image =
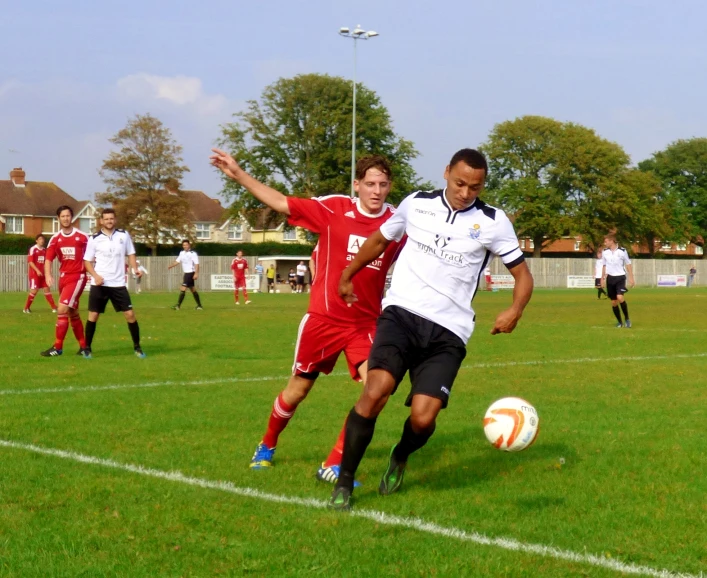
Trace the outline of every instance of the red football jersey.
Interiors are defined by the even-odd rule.
[[[234,258],[232,261],[231,268],[235,277],[240,278],[244,278],[245,274],[248,269],[248,264],[247,259],[243,258]]]
[[[70,234],[66,235],[61,231],[52,236],[48,244],[45,258],[50,262],[56,257],[60,263],[60,273],[63,275],[85,273],[84,256],[88,240],[88,236],[80,230],[73,228]]]
[[[386,274],[404,242],[391,242],[382,255],[358,273],[354,279],[354,286],[358,301],[349,307],[337,292],[341,274],[353,258],[364,241],[392,216],[394,208],[386,203],[380,213],[373,215],[362,212],[357,199],[342,195],[334,195],[309,199],[291,197],[287,199],[290,213],[288,221],[290,225],[303,227],[320,235],[316,254],[316,272],[317,282],[312,285],[308,313],[326,316],[331,323],[342,324],[375,323],[381,312],[381,302],[385,286]]]
[[[28,264],[33,263],[44,275],[44,265],[46,252],[46,248],[41,248],[37,245],[34,245],[29,251],[27,259]],[[33,268],[29,267],[29,276],[37,276],[37,274]]]

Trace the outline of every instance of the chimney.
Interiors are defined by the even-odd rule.
[[[25,186],[25,178],[26,174],[24,170],[20,167],[14,168],[10,171],[10,178],[14,186],[18,186],[23,187]]]

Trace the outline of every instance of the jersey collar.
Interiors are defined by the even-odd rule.
[[[360,198],[357,197],[355,200],[355,204],[358,211],[362,216],[369,218],[377,218],[383,215],[387,209],[387,205],[384,201],[381,211],[376,214],[372,214],[365,211],[362,207],[360,202]]]

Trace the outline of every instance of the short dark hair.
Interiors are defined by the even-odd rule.
[[[617,241],[615,234],[611,234],[610,232],[610,234],[606,234],[604,237],[604,239],[608,239],[614,242],[618,242]]]
[[[101,213],[101,217],[102,217],[107,214],[111,214],[115,215],[116,213],[114,209],[109,207],[107,208],[102,209]]]
[[[189,243],[187,244],[191,245],[191,242],[187,239],[183,239],[181,242],[182,246],[185,243]]]
[[[389,160],[381,155],[369,155],[361,158],[357,161],[355,169],[355,178],[359,181],[365,178],[366,173],[369,169],[374,168],[379,170],[385,174],[389,178],[391,178],[392,173]]]
[[[73,209],[69,206],[67,205],[63,205],[59,207],[58,208],[56,212],[57,217],[59,217],[61,213],[65,210],[69,210],[73,219],[74,213]]]
[[[46,238],[44,234],[40,233],[35,236],[35,241],[37,241],[40,237],[45,239],[46,241]]]
[[[463,162],[474,169],[483,169],[486,175],[488,175],[488,164],[484,155],[475,149],[465,148],[456,152],[450,160],[449,167],[451,168],[460,162]]]

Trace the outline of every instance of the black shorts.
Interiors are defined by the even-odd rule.
[[[606,288],[609,299],[614,300],[616,299],[618,295],[622,295],[629,291],[626,287],[626,275],[614,276],[608,275],[606,281]]]
[[[123,312],[132,310],[132,306],[130,296],[125,286],[119,287],[91,286],[89,294],[88,305],[88,311],[101,314],[105,312],[108,301],[110,301],[116,312]]]
[[[378,320],[376,333],[369,356],[368,370],[381,369],[388,371],[394,378],[396,385],[393,394],[408,370],[412,387],[404,405],[410,406],[414,395],[421,394],[442,400],[442,407],[446,408],[454,380],[466,355],[466,348],[461,338],[442,326],[399,307],[390,306],[385,308]]]
[[[190,272],[192,273],[184,273],[183,278],[182,286],[187,288],[191,288],[195,286],[194,276],[195,272]]]
[[[269,287],[272,287],[274,284],[274,279],[270,278],[267,278],[267,283]]]
[[[297,275],[296,277],[296,281],[297,285],[304,285],[304,276]]]
[[[595,278],[595,288],[601,288],[601,277],[597,277],[599,278]]]

